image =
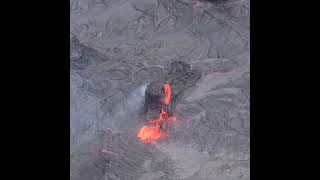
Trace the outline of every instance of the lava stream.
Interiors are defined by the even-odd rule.
[[[149,124],[142,127],[139,131],[137,135],[138,138],[145,143],[150,143],[148,142],[159,140],[159,139],[167,137],[167,133],[164,130],[167,124],[171,121],[175,123],[176,121],[176,117],[172,115],[173,116],[168,116],[166,111],[162,108],[159,114],[159,117],[156,119],[148,120]],[[171,96],[171,91],[170,84],[166,83],[163,88],[164,93],[164,97],[161,101],[165,106],[169,105]]]

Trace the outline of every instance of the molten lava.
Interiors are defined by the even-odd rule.
[[[169,84],[167,82],[164,86],[164,92],[165,96],[163,100],[165,105],[169,105],[171,96],[171,89]]]
[[[160,139],[161,135],[161,133],[159,131],[159,126],[157,125],[155,126],[143,126],[140,130],[137,136],[139,139],[145,142],[149,142],[153,140],[157,140]]]
[[[176,117],[172,115],[173,116],[168,116],[166,111],[162,108],[157,119],[148,120],[149,124],[142,127],[139,131],[137,135],[138,138],[142,141],[146,143],[150,143],[149,142],[158,140],[167,136],[166,132],[164,132],[164,130],[167,124],[171,121],[175,123],[176,121]],[[161,101],[165,106],[169,105],[171,96],[171,91],[170,84],[166,83],[163,88],[164,93],[164,97]]]

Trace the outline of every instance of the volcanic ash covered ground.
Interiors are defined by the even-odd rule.
[[[178,0],[70,0],[71,23],[70,44],[70,110],[71,114],[70,125],[70,175],[72,180],[228,180],[250,179],[250,70],[249,41],[250,23],[249,19],[250,7],[248,0],[224,0],[214,1]],[[145,110],[145,92],[149,84],[156,81],[169,81],[171,99],[166,113],[174,115],[175,121],[170,122],[165,130],[165,137],[146,142],[142,141],[137,136],[142,127],[147,126],[151,117]],[[177,80],[167,79],[176,62],[183,62],[189,69],[200,74],[194,83],[181,83],[184,79]],[[174,75],[178,79],[186,74],[178,74]]]

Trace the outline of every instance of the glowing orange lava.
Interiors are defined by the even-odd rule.
[[[171,89],[169,84],[167,82],[164,86],[164,95],[165,93],[164,100],[164,104],[167,105],[170,103],[171,93]]]
[[[159,126],[157,125],[155,126],[143,126],[140,130],[137,136],[139,139],[145,142],[149,142],[153,140],[157,140],[160,139],[161,135],[161,133],[159,131]]]
[[[159,117],[156,119],[149,120],[149,125],[146,125],[141,128],[138,133],[137,136],[140,140],[146,143],[150,143],[149,142],[158,140],[167,136],[166,132],[164,130],[167,124],[171,121],[175,123],[176,121],[176,117],[172,115],[173,116],[168,116],[166,111],[162,108],[159,114]],[[164,98],[162,101],[163,104],[167,106],[170,102],[171,94],[171,90],[170,86],[167,82],[164,86]]]

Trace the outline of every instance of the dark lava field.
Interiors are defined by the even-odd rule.
[[[192,0],[70,0],[70,122],[70,180],[243,180],[250,180],[250,11],[250,0],[212,0],[208,1]],[[138,130],[145,124],[146,115],[144,109],[146,88],[150,82],[164,79],[174,62],[184,62],[201,75],[193,85],[184,89],[184,93],[175,104],[176,123],[168,131],[168,137],[160,140],[148,143],[141,142],[137,137]]]

